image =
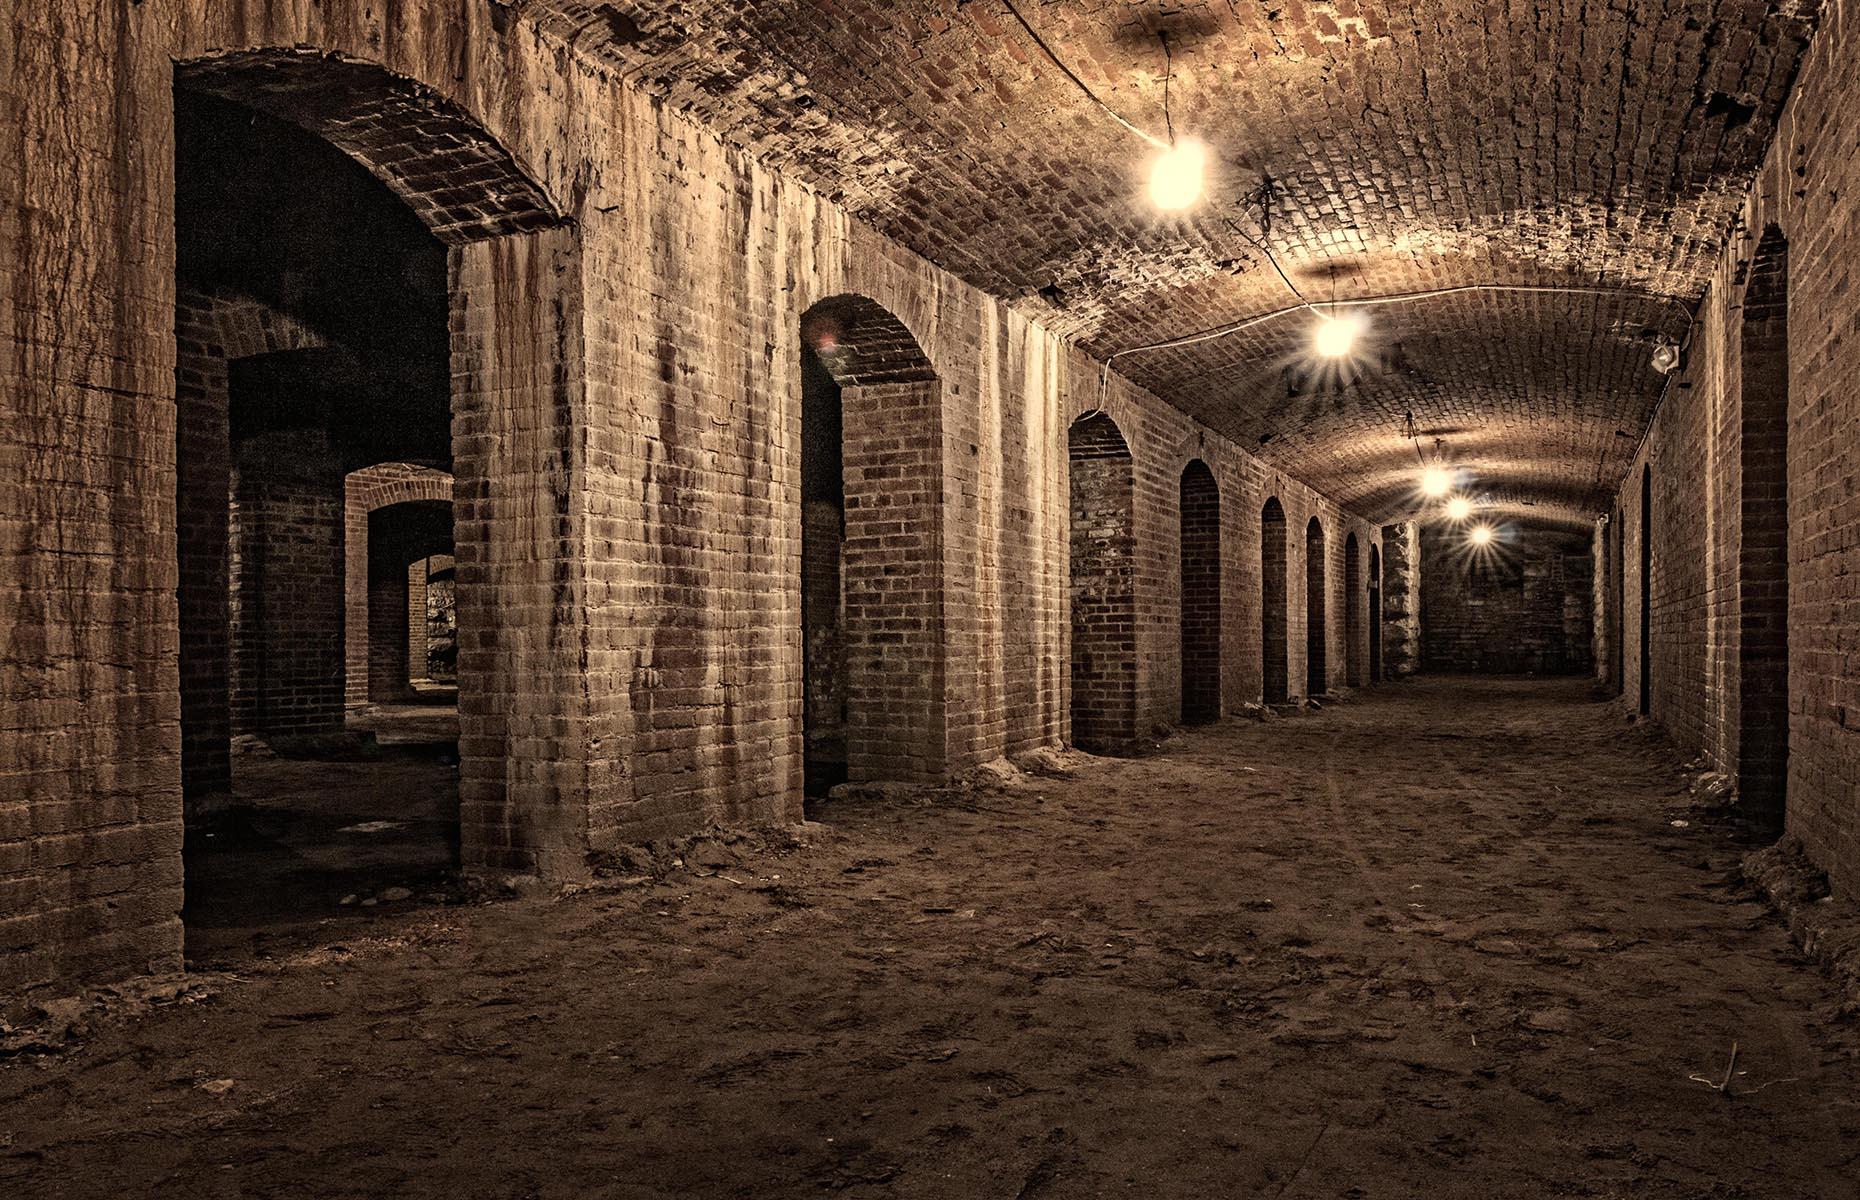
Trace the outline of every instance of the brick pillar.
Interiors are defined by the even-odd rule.
[[[412,601],[412,574],[421,564],[408,565],[402,560],[385,555],[371,543],[371,563],[367,596],[368,650],[368,698],[371,703],[392,703],[406,700],[411,696],[409,615]],[[420,595],[423,609],[424,593],[423,586]]]
[[[1421,594],[1419,585],[1420,553],[1418,526],[1411,522],[1385,526],[1383,532],[1383,658],[1387,677],[1400,679],[1415,674],[1420,668],[1420,634]]]
[[[864,384],[843,389],[846,510],[843,582],[847,670],[848,778],[853,781],[940,782],[947,766],[946,725],[941,409],[942,384],[934,378]]]
[[[623,729],[597,720],[590,701],[592,623],[589,610],[587,415],[581,249],[573,230],[559,229],[453,247],[450,253],[456,587],[459,652],[462,864],[468,869],[533,872],[555,880],[586,874],[591,809],[622,750]]]
[[[315,734],[340,730],[343,725],[344,676],[343,645],[344,586],[342,470],[324,429],[259,432],[238,445],[230,523],[231,546],[232,714],[235,731],[277,735]]]

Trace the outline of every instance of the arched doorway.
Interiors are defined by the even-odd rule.
[[[1207,463],[1197,459],[1189,463],[1180,478],[1180,621],[1181,719],[1186,725],[1216,721],[1221,713],[1220,676],[1221,596],[1220,499],[1218,485]]]
[[[1262,508],[1261,525],[1262,699],[1267,704],[1283,703],[1289,699],[1288,588],[1288,535],[1286,515],[1277,497],[1269,497]]]
[[[1327,553],[1325,533],[1318,518],[1313,517],[1307,525],[1305,547],[1307,611],[1306,615],[1307,669],[1306,696],[1321,695],[1329,691],[1328,657]]]
[[[1382,581],[1380,547],[1372,542],[1369,549],[1368,588],[1368,635],[1369,677],[1372,684],[1383,682],[1384,677],[1382,648],[1383,634]]]
[[[940,379],[913,335],[896,316],[866,296],[844,295],[822,300],[803,314],[800,330],[802,379],[802,542],[803,726],[808,787],[818,796],[838,780],[934,782],[942,778],[947,757],[942,618]]]
[[[585,848],[568,821],[534,819],[533,802],[561,803],[548,771],[511,770],[511,757],[555,758],[546,750],[512,751],[505,722],[523,720],[549,664],[534,654],[517,663],[516,640],[468,636],[460,673],[475,703],[470,730],[415,760],[344,724],[351,685],[349,630],[370,624],[366,595],[353,597],[345,480],[353,471],[390,460],[452,470],[477,504],[455,527],[447,494],[420,512],[397,565],[406,588],[409,564],[461,549],[458,619],[467,630],[485,630],[529,579],[498,546],[538,545],[534,519],[487,498],[537,486],[527,439],[499,437],[501,416],[579,385],[575,365],[537,373],[534,356],[580,299],[571,273],[539,272],[486,287],[473,269],[520,242],[519,256],[574,242],[556,206],[491,137],[443,99],[377,66],[306,51],[269,50],[194,59],[175,65],[176,472],[185,775],[185,925],[192,955],[262,925],[325,919],[343,894],[405,883],[466,863],[547,874],[561,862],[585,866]],[[411,601],[398,593],[397,611],[379,613],[402,671],[409,665]],[[234,731],[271,747],[240,765],[226,749]],[[294,754],[300,764],[285,782],[268,764]]]
[[[1362,569],[1359,544],[1356,534],[1352,531],[1347,535],[1345,544],[1344,617],[1345,669],[1347,687],[1362,687],[1363,674],[1361,665],[1363,650],[1361,645],[1362,607],[1364,600],[1362,592]]]
[[[1754,256],[1744,299],[1740,340],[1741,400],[1741,545],[1738,560],[1740,719],[1738,753],[1739,798],[1757,820],[1774,833],[1782,830],[1786,809],[1790,741],[1788,439],[1789,409],[1788,246],[1779,228],[1768,226]]]
[[[1652,511],[1653,497],[1650,464],[1644,464],[1641,479],[1639,538],[1639,578],[1638,711],[1642,717],[1651,716],[1652,694],[1652,602],[1651,593],[1653,524]]]
[[[1125,750],[1135,741],[1137,680],[1132,457],[1124,437],[1108,414],[1098,413],[1075,420],[1068,432],[1071,651],[1070,655],[1072,744],[1099,753]]]

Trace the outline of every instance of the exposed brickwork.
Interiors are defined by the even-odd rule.
[[[934,576],[902,579],[892,598],[938,606],[926,671],[893,698],[925,743],[905,745],[900,769],[950,771],[1069,738],[1067,427],[1083,412],[1104,409],[1130,446],[1135,729],[1181,720],[1180,478],[1190,459],[1205,461],[1218,490],[1221,538],[1220,696],[1227,710],[1260,696],[1258,512],[1271,494],[1298,529],[1316,515],[1338,536],[1372,527],[1099,364],[1011,304],[979,293],[629,87],[558,39],[543,13],[411,0],[388,15],[362,2],[232,6],[180,0],[108,7],[58,0],[17,14],[0,76],[24,146],[0,215],[17,227],[0,315],[10,407],[0,444],[25,469],[9,474],[8,639],[0,987],[48,984],[178,963],[181,907],[175,224],[172,63],[219,62],[212,75],[183,65],[181,80],[346,138],[303,107],[325,70],[368,143],[355,145],[447,242],[459,655],[462,858],[466,868],[577,876],[592,852],[704,822],[797,818],[802,795],[802,315],[823,298],[861,296],[907,331],[928,367],[900,377],[855,368],[846,402],[875,414],[849,441],[846,470],[911,481],[898,492],[935,523]],[[309,539],[281,559],[272,539],[242,541],[240,579],[259,561],[316,574],[314,660],[263,668],[328,668],[315,712],[339,718],[344,696],[344,463],[295,445],[286,471],[267,473],[249,441],[236,444],[242,517],[301,524]],[[1286,570],[1287,675],[1305,679],[1305,572],[1293,544]],[[573,223],[533,231],[504,201],[534,188]],[[887,546],[880,505],[860,534],[876,554],[922,554],[925,524]],[[427,119],[466,122],[473,153],[465,169]],[[280,595],[256,579],[238,594],[278,616]],[[311,353],[308,345],[242,355],[220,346],[227,364]],[[431,174],[375,148],[431,151]]]
[[[675,6],[541,0],[536,17],[647,90],[815,186],[885,232],[993,294],[1026,296],[1052,326],[1100,354],[1278,309],[1293,299],[1243,234],[1261,225],[1260,186],[1271,180],[1266,239],[1306,295],[1345,298],[1468,283],[1624,285],[1696,299],[1748,176],[1763,156],[1818,7],[1814,0],[1648,0],[1613,6],[1557,1],[1497,8],[1469,0],[1272,4],[1023,3],[1029,21],[1106,101],[1144,128],[1161,133],[1166,70],[1158,30],[1170,32],[1174,128],[1213,145],[1212,203],[1182,216],[1156,221],[1141,198],[1147,152],[1066,80],[999,5],[921,0],[847,8],[793,0],[688,0]],[[1662,382],[1646,365],[1645,329],[1683,330],[1684,316],[1660,300],[1564,296],[1457,296],[1373,312],[1375,349],[1347,387],[1302,364],[1309,321],[1295,316],[1233,338],[1121,360],[1132,377],[1244,447],[1260,446],[1268,463],[1384,522],[1412,513],[1413,449],[1401,436],[1404,413],[1439,431],[1506,518],[1554,515],[1585,525],[1631,452],[1614,431],[1641,432]]]
[[[1189,463],[1180,477],[1179,596],[1180,600],[1181,718],[1185,724],[1207,723],[1221,717],[1221,627],[1222,623],[1220,495],[1218,486],[1207,464],[1198,459]]]
[[[1645,681],[1652,716],[1686,749],[1703,753],[1748,788],[1757,814],[1777,803],[1769,776],[1787,752],[1786,826],[1845,897],[1860,893],[1860,704],[1860,678],[1851,647],[1860,580],[1854,561],[1860,530],[1851,484],[1860,353],[1851,336],[1853,307],[1846,267],[1856,252],[1856,137],[1860,135],[1860,107],[1852,102],[1849,64],[1860,47],[1860,24],[1851,10],[1832,6],[1825,13],[1772,147],[1748,195],[1706,294],[1685,369],[1663,405],[1620,491],[1624,701],[1632,707]],[[1651,468],[1650,641],[1644,650],[1639,626],[1642,468]],[[1789,714],[1786,752],[1773,735],[1774,704],[1785,686]],[[1789,647],[1786,684],[1774,674],[1779,634]],[[1759,745],[1767,754],[1745,771],[1744,748]],[[1778,595],[1786,598],[1786,632],[1777,626]],[[1787,529],[1776,526],[1779,507],[1787,510]]]
[[[1382,597],[1383,581],[1381,547],[1372,544],[1369,548],[1368,585],[1368,597],[1365,621],[1367,634],[1369,679],[1371,683],[1383,682],[1386,670],[1384,659],[1384,625],[1385,615]]]
[[[1526,674],[1588,674],[1592,672],[1594,572],[1591,538],[1565,531],[1503,527],[1491,550],[1469,549],[1462,527],[1436,524],[1421,528],[1422,648],[1424,670],[1469,673]]]

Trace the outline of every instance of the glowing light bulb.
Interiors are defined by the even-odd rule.
[[[1468,518],[1472,511],[1472,503],[1464,497],[1455,497],[1448,502],[1446,511],[1450,519],[1457,521],[1462,521]]]
[[[1341,358],[1350,354],[1363,326],[1362,318],[1352,313],[1337,317],[1323,317],[1314,330],[1314,342],[1317,353],[1325,358]]]
[[[1203,195],[1207,154],[1206,147],[1200,142],[1185,138],[1176,142],[1156,159],[1151,170],[1149,189],[1152,202],[1162,211],[1179,211],[1194,205]]]
[[[1470,539],[1473,545],[1482,547],[1490,545],[1496,536],[1494,531],[1489,525],[1479,525],[1470,532]]]
[[[1421,483],[1424,494],[1431,497],[1445,496],[1451,487],[1452,480],[1451,475],[1446,469],[1439,467],[1429,467],[1423,471]]]

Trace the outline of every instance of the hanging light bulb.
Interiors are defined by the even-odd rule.
[[[1495,537],[1495,532],[1491,526],[1482,524],[1472,529],[1470,533],[1470,541],[1475,546],[1483,547],[1491,544]]]
[[[1421,484],[1424,494],[1430,497],[1442,497],[1451,489],[1452,479],[1450,472],[1441,467],[1427,467],[1422,474]]]
[[[1314,330],[1314,345],[1318,354],[1326,358],[1343,358],[1350,354],[1357,338],[1363,330],[1364,320],[1359,314],[1349,313],[1341,316],[1326,316],[1321,318]]]
[[[1149,184],[1150,196],[1156,207],[1164,211],[1181,211],[1194,205],[1203,195],[1207,155],[1206,146],[1192,138],[1182,138],[1171,145],[1153,162]]]
[[[1457,521],[1463,521],[1469,517],[1473,507],[1471,501],[1463,497],[1454,497],[1448,503],[1446,511],[1450,519]]]

